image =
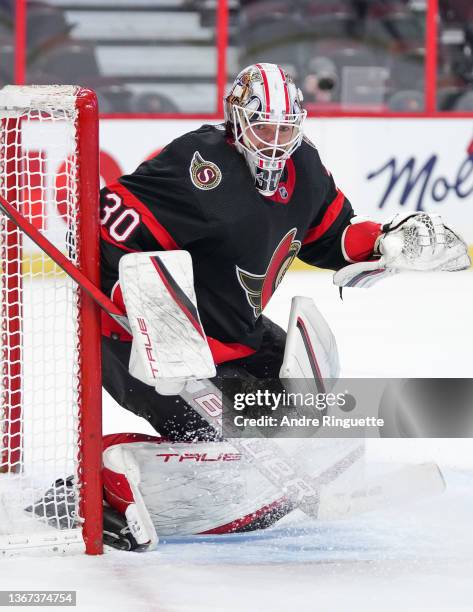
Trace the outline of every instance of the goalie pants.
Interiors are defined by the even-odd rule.
[[[102,368],[103,386],[116,402],[126,409],[147,420],[159,434],[173,441],[212,440],[216,437],[213,429],[179,396],[164,396],[157,394],[153,387],[147,385],[131,376],[128,371],[128,366],[131,349],[131,342],[125,342],[106,337],[102,338]],[[279,381],[279,373],[283,360],[286,336],[284,330],[263,315],[263,338],[261,347],[257,352],[247,357],[218,365],[216,385],[219,386],[219,378],[238,378],[250,383],[262,378],[273,379],[277,389],[283,389]]]

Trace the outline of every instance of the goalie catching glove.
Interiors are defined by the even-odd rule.
[[[471,264],[466,242],[442,222],[439,214],[413,213],[405,215],[396,215],[392,221],[379,227],[379,234],[374,242],[373,255],[374,259],[356,262],[344,267],[334,274],[334,284],[340,287],[350,286],[368,287],[384,276],[402,271],[457,271],[467,269]],[[342,241],[346,243],[349,230],[355,229],[359,224],[355,223],[348,227]],[[344,243],[344,252],[349,251]],[[346,256],[349,261],[354,261],[350,256]]]

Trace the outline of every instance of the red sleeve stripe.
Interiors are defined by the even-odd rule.
[[[320,224],[314,227],[309,229],[303,241],[303,245],[316,241],[330,228],[337,218],[342,210],[345,199],[344,193],[337,189],[337,196],[328,206],[324,216]]]
[[[137,251],[126,246],[122,243],[115,241],[108,233],[105,227],[101,226],[100,228],[101,238],[105,241],[113,245],[126,252],[135,252]]]
[[[135,209],[140,215],[142,221],[147,228],[164,250],[178,250],[179,247],[167,230],[160,224],[147,207],[122,184],[117,182],[107,187],[109,190],[120,195],[125,206]]]

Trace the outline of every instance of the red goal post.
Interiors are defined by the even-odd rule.
[[[0,540],[0,553],[36,547],[58,550],[76,546],[91,554],[102,553],[101,419],[100,316],[95,303],[17,228],[8,218],[0,214]],[[57,246],[95,285],[99,285],[98,214],[98,121],[97,100],[93,91],[74,86],[7,86],[0,90],[0,194]],[[68,508],[57,499],[40,501],[53,481],[73,477]],[[48,516],[42,520],[25,511],[28,506]]]

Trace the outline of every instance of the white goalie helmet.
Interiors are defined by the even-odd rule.
[[[237,150],[243,154],[255,180],[255,186],[262,195],[273,195],[276,191],[286,162],[301,144],[303,135],[302,126],[307,113],[302,107],[303,96],[289,75],[277,65],[268,63],[261,63],[246,67],[238,75],[229,94],[225,99],[225,118],[226,124],[232,132]]]

